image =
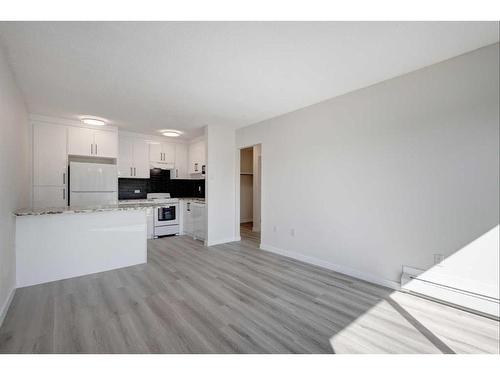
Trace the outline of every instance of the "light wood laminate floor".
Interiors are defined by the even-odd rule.
[[[259,250],[256,245],[258,239],[246,236],[242,230],[243,241],[206,248],[199,242],[186,237],[172,237],[149,241],[148,264],[18,289],[0,332],[0,352],[5,353],[499,353],[499,322],[407,294],[393,291],[337,273]]]

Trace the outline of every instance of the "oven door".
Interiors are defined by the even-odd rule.
[[[170,204],[172,205],[167,205],[155,208],[154,222],[155,226],[175,225],[179,223],[178,216],[178,204]]]

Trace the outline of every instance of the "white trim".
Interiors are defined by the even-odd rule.
[[[16,289],[14,288],[13,287],[9,294],[7,299],[2,307],[0,311],[0,327],[1,327],[6,316],[8,310],[13,299],[15,292]]]
[[[261,244],[260,249],[274,253],[297,260],[334,271],[372,283],[384,286],[396,290],[400,290],[400,284],[394,281],[385,279],[369,274],[367,274],[351,268],[336,264],[316,258],[285,250],[266,244]]]
[[[228,243],[232,242],[236,242],[241,241],[241,237],[239,236],[237,237],[212,241],[207,241],[206,246],[213,246]]]

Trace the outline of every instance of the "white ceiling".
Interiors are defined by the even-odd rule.
[[[106,118],[123,129],[154,134],[158,129],[173,128],[187,131],[187,137],[198,135],[201,127],[209,123],[238,127],[258,122],[360,88],[397,76],[495,42],[499,41],[498,22],[182,22],[0,22],[0,37],[25,98],[30,112],[43,115],[73,118],[83,115],[94,115]]]

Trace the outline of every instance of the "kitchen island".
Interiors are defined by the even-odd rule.
[[[93,206],[87,207],[72,207],[19,210],[15,212],[16,218],[16,286],[21,287],[90,274],[147,262],[146,210],[155,204],[145,204]]]

